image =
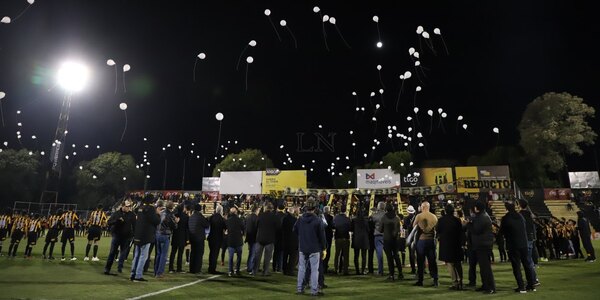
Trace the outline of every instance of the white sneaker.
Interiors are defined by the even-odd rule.
[[[61,258],[61,261],[65,261],[66,260],[63,256],[63,258]]]
[[[77,259],[76,257],[73,257],[69,260],[74,261],[78,260]],[[85,260],[85,259],[84,258],[84,260]]]
[[[97,257],[93,257],[91,260],[94,262],[97,262],[101,260]]]
[[[86,258],[85,256],[83,260],[85,261],[89,261],[89,257],[86,256]]]

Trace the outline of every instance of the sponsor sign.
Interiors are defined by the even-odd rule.
[[[235,172],[221,172],[220,179],[220,195],[235,194],[261,194],[262,176],[263,171],[237,171]]]
[[[431,186],[454,182],[452,168],[442,167],[444,168],[424,168],[418,169],[414,172],[406,176],[402,177],[402,186],[409,186],[413,187],[424,186]]]
[[[512,184],[510,177],[509,166],[469,166],[467,167],[456,167],[457,191],[460,193],[472,193],[487,192],[491,191],[496,193],[501,192],[511,192]]]
[[[591,172],[569,172],[569,176],[570,186],[573,189],[600,188],[600,179],[599,175],[597,171]]]
[[[544,189],[544,200],[570,200],[571,196],[571,189],[565,188],[550,188],[548,189]]]
[[[202,191],[207,192],[212,191],[217,191],[217,193],[220,189],[220,177],[203,177],[202,180]]]
[[[262,194],[274,194],[278,192],[284,191],[286,187],[290,187],[300,189],[307,189],[307,175],[306,170],[295,170],[281,171],[277,170],[276,172],[268,170],[262,173]]]
[[[362,189],[376,189],[398,187],[401,185],[400,175],[395,173],[389,169],[357,169],[357,188]]]

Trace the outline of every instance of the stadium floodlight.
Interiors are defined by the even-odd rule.
[[[79,92],[84,88],[87,83],[89,75],[89,71],[86,66],[78,62],[71,61],[67,61],[62,64],[58,72],[57,77],[57,83],[66,91],[70,93]]]

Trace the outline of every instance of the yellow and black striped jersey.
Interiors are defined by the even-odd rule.
[[[88,217],[87,225],[90,226],[97,226],[104,227],[106,226],[107,218],[106,214],[103,212],[105,211],[97,210],[91,213]]]
[[[23,231],[23,232],[27,229],[29,218],[25,216],[20,216],[14,220],[14,222],[12,230],[13,232],[16,230]]]
[[[0,229],[8,229],[8,228],[11,223],[11,217],[8,215],[0,215]]]
[[[60,219],[62,224],[65,228],[69,228],[71,229],[75,227],[75,223],[80,221],[76,213],[72,211],[69,211],[64,213],[63,214]]]
[[[39,232],[41,229],[41,220],[39,219],[33,219],[29,221],[28,226],[28,232]]]
[[[48,228],[53,229],[58,229],[60,225],[60,222],[61,216],[55,215],[53,215],[49,217],[47,222],[48,226]]]

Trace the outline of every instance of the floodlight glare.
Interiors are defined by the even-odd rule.
[[[58,72],[57,79],[57,83],[64,89],[68,92],[78,92],[82,90],[85,86],[87,82],[89,74],[87,67],[80,63],[76,62],[64,62],[61,66]]]

